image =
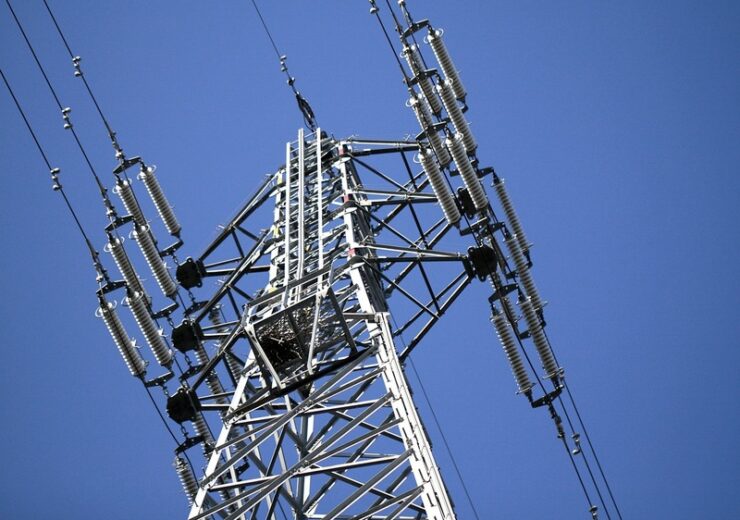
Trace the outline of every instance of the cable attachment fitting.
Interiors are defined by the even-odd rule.
[[[122,163],[126,161],[126,158],[123,150],[118,141],[116,132],[111,129],[109,131],[109,136],[110,140],[115,152],[115,158]]]
[[[52,188],[54,191],[58,191],[62,189],[62,185],[59,181],[60,168],[56,167],[50,170],[51,177],[52,183]]]
[[[369,0],[369,1],[371,5],[370,14],[375,14],[379,12],[379,9],[376,4],[376,0]]]
[[[67,107],[62,109],[62,114],[64,122],[64,129],[72,129],[73,126],[69,117],[70,112],[71,114],[71,107]]]
[[[311,107],[308,102],[300,93],[301,92],[296,91],[295,94],[299,109],[301,110],[306,125],[311,131],[315,131],[317,127],[317,124],[315,119],[315,115]],[[294,81],[294,77],[290,79]]]
[[[563,426],[561,417],[560,417],[552,403],[553,402],[548,402],[548,409],[557,429],[557,437],[560,439],[564,439],[565,435],[565,431]]]
[[[75,71],[74,74],[75,77],[80,77],[84,74],[83,73],[80,66],[81,58],[80,56],[74,56],[72,60]]]

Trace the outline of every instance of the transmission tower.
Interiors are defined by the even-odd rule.
[[[169,418],[181,428],[173,463],[191,506],[188,519],[453,519],[457,516],[404,373],[409,356],[466,288],[477,280],[490,284],[491,319],[520,392],[533,407],[547,408],[581,482],[593,518],[599,509],[589,494],[577,466],[584,465],[608,519],[595,468],[609,489],[598,461],[592,470],[561,395],[572,397],[544,330],[544,305],[531,274],[530,246],[502,179],[478,158],[478,145],[465,118],[467,93],[443,42],[442,31],[426,20],[414,21],[403,0],[387,11],[398,39],[394,44],[376,2],[371,0],[371,14],[376,17],[397,60],[408,92],[408,105],[418,120],[420,133],[413,138],[381,140],[336,137],[318,127],[314,113],[287,70],[286,59],[274,47],[307,126],[285,147],[283,165],[265,177],[256,191],[199,256],[178,259],[182,229],[150,165],[141,158],[126,156],[83,74],[80,57],[73,54],[56,20],[51,16],[104,123],[117,157],[114,191],[126,211],[119,213],[91,164],[109,218],[104,249],[122,279],[110,274],[79,223],[98,275],[98,316],[104,321],[131,374],[140,379],[156,404],[151,390],[161,389]],[[157,374],[126,330],[131,323],[138,327],[160,370]],[[73,129],[69,108],[62,107],[29,40],[25,38],[83,155],[85,151]],[[156,284],[151,292],[136,272],[148,268]],[[139,248],[141,256],[135,261],[124,239],[127,231]],[[58,190],[59,169],[53,169],[37,141]],[[157,237],[157,226],[172,237],[169,244]],[[131,318],[122,318],[116,300],[129,309]],[[490,182],[496,197],[492,205],[484,185]],[[217,279],[217,290],[209,292],[204,282]],[[146,217],[153,209],[160,218],[156,225]],[[145,189],[135,188],[134,172]],[[542,369],[529,360],[529,349]]]

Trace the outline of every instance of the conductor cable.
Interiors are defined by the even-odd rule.
[[[82,144],[70,120],[69,115],[71,109],[63,107],[60,100],[39,59],[37,54],[13,8],[9,0],[5,0],[14,20],[22,35],[56,103],[63,116],[65,123],[64,128],[70,130],[85,161],[96,183],[105,204],[109,217],[114,218],[116,217],[115,209],[107,194],[107,190],[103,185]]]
[[[256,12],[272,46],[280,63],[281,71],[285,73],[288,79],[287,82],[294,94],[299,108],[303,116],[305,125],[312,131],[316,131],[318,126],[314,112],[307,100],[295,87],[295,78],[290,75],[286,61],[288,56],[281,54],[269,29],[266,22],[259,9],[255,0],[250,0]]]
[[[59,169],[53,168],[39,140],[19,102],[7,78],[0,68],[0,75],[2,79],[38,150],[44,162],[52,175],[53,189],[61,194],[66,206],[87,246],[99,275],[109,282],[108,275],[99,259],[99,255],[93,246],[78,216],[58,179]]]

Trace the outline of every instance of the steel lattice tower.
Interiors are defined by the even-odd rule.
[[[371,147],[357,150],[363,143],[336,140],[317,131],[315,135],[303,136],[286,147],[286,166],[275,172],[201,257],[188,264],[197,277],[221,272],[223,264],[233,266],[218,292],[198,312],[188,329],[209,338],[211,329],[221,340],[218,352],[188,392],[198,391],[203,381],[215,395],[197,397],[201,409],[221,412],[223,430],[211,444],[207,469],[194,498],[190,519],[207,518],[219,511],[229,518],[260,516],[281,505],[299,518],[455,518],[450,501],[404,377],[387,300],[394,290],[403,291],[401,280],[430,261],[452,261],[459,268],[452,299],[467,282],[462,256],[417,246],[439,241],[452,227],[440,218],[403,246],[380,243],[395,216],[418,205],[436,201],[432,194],[420,193],[426,183],[423,172],[408,170],[411,177],[394,191],[368,188],[357,170],[370,168],[373,157],[386,154],[402,157],[419,149],[416,143],[366,143]],[[246,231],[262,205],[272,207],[274,218],[271,227],[257,237]],[[223,360],[232,368],[237,387],[227,399],[221,392],[219,362]],[[265,285],[252,298],[248,280],[255,272],[264,272]],[[432,293],[437,306],[444,300],[449,288]],[[391,207],[390,214],[378,219],[376,212]],[[234,257],[222,250],[233,248],[241,252]],[[202,324],[210,316],[211,325]]]

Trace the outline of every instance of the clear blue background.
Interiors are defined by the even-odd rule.
[[[479,155],[505,177],[534,247],[536,281],[548,305],[549,330],[626,519],[740,518],[739,455],[740,290],[738,232],[740,192],[740,5],[736,2],[437,2],[409,2],[413,13],[441,27],[469,93],[469,120],[481,146]],[[0,93],[0,116],[2,353],[0,357],[0,517],[6,519],[185,518],[185,501],[171,466],[171,442],[138,384],[127,373],[101,322],[93,317],[95,281],[83,246],[8,95]],[[285,141],[294,139],[300,117],[253,10],[247,1],[121,2],[53,1],[58,17],[126,151],[159,165],[159,177],[184,226],[185,254],[197,255],[262,176],[281,163]],[[484,284],[472,288],[415,356],[417,364],[482,518],[588,518],[577,484],[545,411],[532,411],[519,396],[487,318]],[[262,2],[264,15],[323,128],[336,134],[396,139],[417,131],[395,63],[366,2]],[[80,157],[4,5],[0,10],[0,65],[8,75],[97,245],[102,247],[104,216]],[[113,158],[107,139],[40,1],[14,2],[97,168],[111,185]],[[461,518],[473,518],[433,427],[429,428]]]

